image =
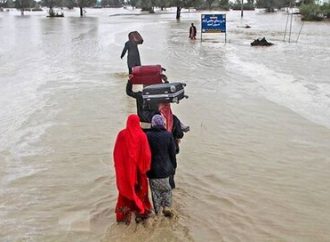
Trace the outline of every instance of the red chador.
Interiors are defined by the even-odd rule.
[[[140,121],[138,115],[130,115],[127,120],[126,128],[120,131],[117,137],[114,149],[114,161],[117,187],[119,192],[115,213],[116,211],[116,218],[118,222],[125,222],[129,224],[131,220],[131,216],[132,212],[135,212],[137,216],[147,216],[151,211],[151,204],[148,197],[148,183],[146,173],[150,168],[151,162],[151,154],[147,138],[140,126]]]

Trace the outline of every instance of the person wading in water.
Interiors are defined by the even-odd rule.
[[[193,40],[196,40],[197,31],[196,28],[192,22],[189,30],[189,38]]]
[[[152,155],[151,167],[147,174],[149,180],[153,203],[154,209],[157,216],[161,210],[164,215],[168,217],[173,217],[175,212],[171,209],[172,203],[172,190],[169,179],[172,174],[173,176],[176,166],[176,157],[175,144],[174,139],[172,134],[165,129],[165,125],[163,117],[160,115],[154,115],[151,121],[152,128],[146,132],[148,139]]]
[[[148,218],[151,212],[151,204],[148,197],[148,181],[146,173],[150,169],[151,163],[151,153],[146,135],[142,130],[140,126],[140,121],[138,115],[133,114],[128,117],[127,121],[126,128],[120,131],[117,137],[114,148],[113,154],[116,177],[117,188],[119,193],[115,210],[117,222],[123,222],[130,225],[132,213],[135,213],[137,222],[142,220]]]
[[[140,56],[138,48],[138,44],[142,43],[143,42],[138,43],[135,41],[134,40],[133,35],[132,31],[130,34],[129,32],[128,39],[130,39],[126,42],[121,55],[121,60],[125,55],[127,51],[127,62],[129,73],[130,74],[132,74],[132,68],[135,66],[141,66],[141,63]]]

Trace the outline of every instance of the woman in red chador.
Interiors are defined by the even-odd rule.
[[[151,212],[151,204],[148,197],[148,183],[146,173],[150,168],[151,162],[151,154],[147,138],[140,126],[140,121],[138,115],[130,115],[127,120],[126,128],[120,131],[117,137],[114,149],[114,161],[117,187],[119,192],[116,208],[115,210],[117,222],[124,222],[129,225],[131,218],[131,213],[135,212],[137,218],[146,218]]]

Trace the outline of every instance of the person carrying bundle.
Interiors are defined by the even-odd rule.
[[[132,72],[132,67],[136,66],[140,66],[141,64],[140,56],[138,48],[138,44],[142,44],[143,43],[143,39],[142,38],[137,31],[133,31],[135,32],[130,32],[128,35],[128,41],[126,42],[120,57],[122,59],[125,55],[127,51],[127,62],[129,73],[130,75]]]
[[[175,133],[175,137],[179,139],[183,137],[180,133],[181,131],[185,132],[189,132],[189,126],[185,126],[176,116],[172,114],[171,108],[169,103],[158,103],[146,104],[143,98],[143,94],[141,91],[133,92],[133,85],[129,79],[126,86],[126,94],[131,97],[137,100],[136,101],[137,114],[140,118],[140,122],[145,123],[151,123],[152,117],[156,114],[162,114],[166,120],[167,124],[167,130],[171,130],[170,132]]]
[[[140,120],[140,122],[145,123],[151,123],[151,120],[154,115],[159,113],[158,106],[159,105],[144,105],[144,101],[143,99],[142,92],[140,91],[134,92],[133,90],[133,86],[130,80],[128,80],[126,87],[126,94],[131,97],[133,97],[136,101],[137,115],[139,116]]]

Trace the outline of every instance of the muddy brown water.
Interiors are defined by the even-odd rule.
[[[242,20],[238,11],[227,12],[227,44],[223,35],[207,35],[204,42],[188,40],[188,30],[191,22],[195,23],[200,34],[200,12],[184,12],[180,22],[175,21],[175,13],[168,10],[168,14],[136,15],[134,11],[121,9],[89,9],[85,18],[79,18],[77,11],[65,11],[65,18],[47,19],[44,13],[28,13],[23,18],[16,11],[0,12],[0,105],[0,241],[104,241],[307,241],[330,241],[329,168],[330,158],[330,89],[328,64],[330,59],[329,23],[305,23],[297,43],[283,42],[287,14],[283,12],[266,15],[259,11],[245,13]],[[170,81],[187,82],[186,93],[191,97],[173,106],[173,111],[192,129],[182,140],[176,177],[177,187],[174,191],[174,206],[178,215],[177,219],[154,218],[145,225],[124,226],[115,224],[114,209],[117,195],[112,158],[112,151],[116,133],[125,126],[126,116],[136,111],[134,101],[124,93],[127,76],[126,61],[119,58],[128,32],[138,30],[146,40],[140,47],[142,64],[163,64]],[[264,36],[276,45],[269,48],[251,48],[249,42]],[[296,15],[293,20],[292,40],[296,40],[302,23]],[[249,29],[243,28],[246,24],[251,25]]]

